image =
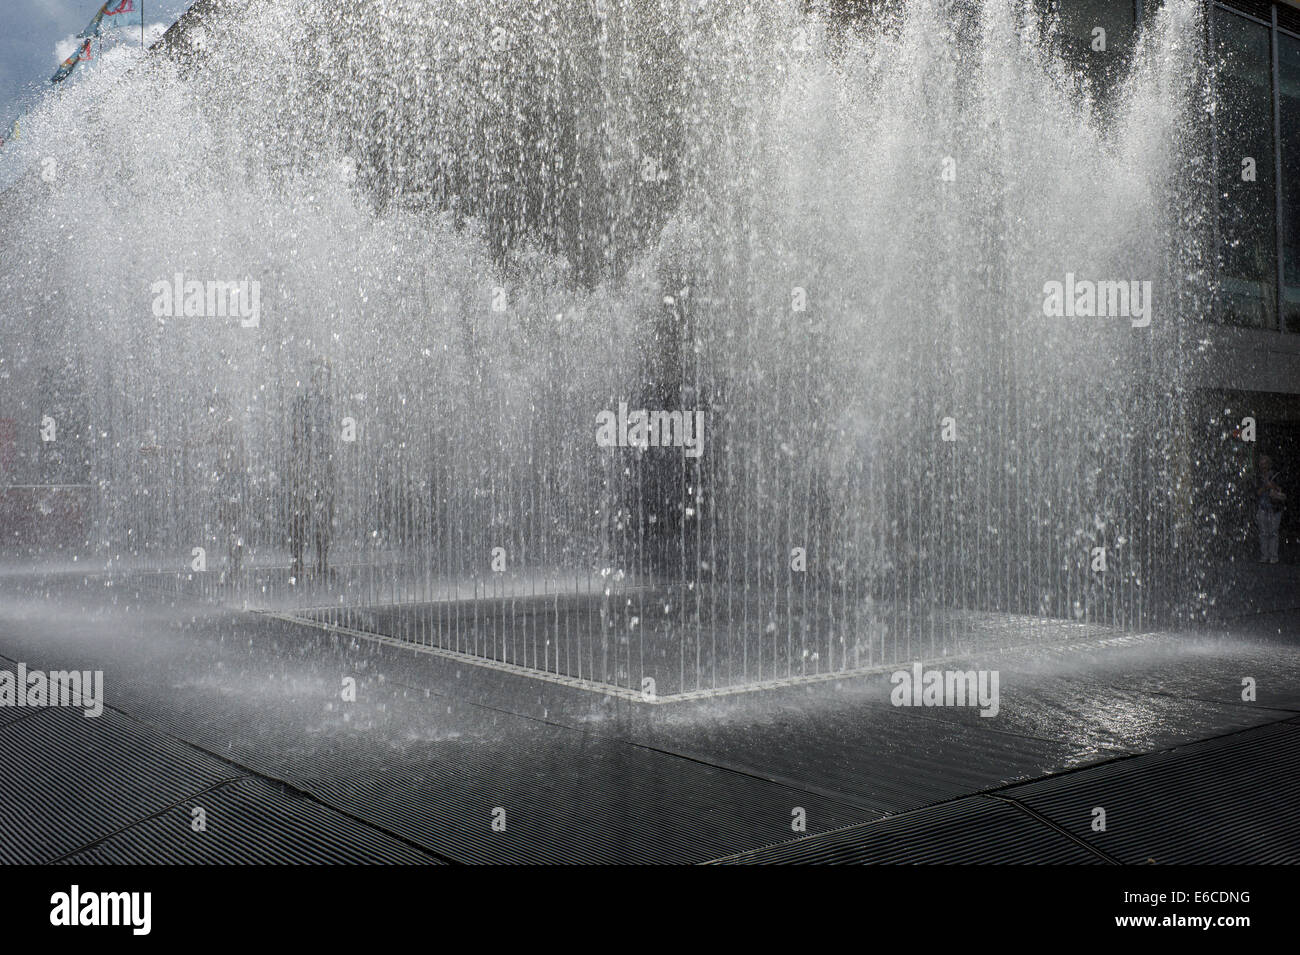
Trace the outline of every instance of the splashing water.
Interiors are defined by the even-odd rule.
[[[177,45],[127,74],[96,78],[44,105],[28,122],[21,150],[32,170],[7,195],[0,286],[13,380],[53,375],[77,453],[58,466],[94,486],[84,548],[117,560],[132,557],[258,606],[309,608],[316,619],[584,679],[665,694],[832,672],[1030,638],[1044,631],[1026,617],[1137,628],[1178,614],[1191,560],[1188,521],[1176,495],[1189,451],[1178,437],[1184,389],[1179,322],[1208,299],[1199,131],[1204,85],[1199,4],[1172,0],[1147,24],[1115,88],[1098,92],[1061,57],[1053,25],[1012,0],[886,4],[866,23],[771,0],[733,6],[680,0],[601,0],[597,4],[361,1],[334,8],[276,0],[251,10],[221,9]],[[1048,282],[1149,282],[1148,315],[1045,315]],[[319,488],[311,522],[324,525],[334,573],[288,575],[292,523]],[[666,447],[602,446],[601,421],[623,445],[626,416],[637,410],[677,412]],[[308,473],[294,423],[306,399],[326,410],[329,474]],[[229,315],[211,315],[226,281],[249,282]],[[240,569],[224,564],[232,525],[248,556]],[[36,175],[42,157],[57,159],[52,181]],[[309,555],[321,530],[299,531]]]

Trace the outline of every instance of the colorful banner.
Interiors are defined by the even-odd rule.
[[[102,23],[108,3],[105,3],[96,13],[89,25],[80,33],[78,34],[78,38],[94,38],[102,35]]]
[[[77,38],[92,38],[102,36],[105,30],[111,30],[131,26],[143,26],[143,0],[107,0],[97,12],[88,26],[79,34]]]
[[[143,26],[143,0],[108,0],[103,9],[103,25],[109,29],[116,29],[131,26]]]
[[[92,59],[91,48],[91,40],[87,39],[79,50],[66,59],[51,78],[51,83],[59,83],[66,79],[75,69],[78,64],[84,60],[88,61]]]

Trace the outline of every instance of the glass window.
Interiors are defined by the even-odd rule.
[[[1059,36],[1064,58],[1084,73],[1096,93],[1104,99],[1127,68],[1133,44],[1135,24],[1135,10],[1133,0],[1057,0],[1054,11],[1059,19]]]
[[[1300,41],[1284,34],[1278,34],[1281,145],[1283,244],[1283,326],[1286,331],[1300,332]]]
[[[1213,13],[1216,84],[1219,96],[1216,135],[1218,158],[1217,180],[1219,195],[1219,293],[1216,309],[1219,320],[1232,324],[1262,328],[1276,328],[1275,310],[1276,256],[1275,186],[1270,28],[1215,6]]]

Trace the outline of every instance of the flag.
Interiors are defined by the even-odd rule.
[[[92,59],[91,50],[91,40],[87,39],[78,51],[67,58],[61,65],[51,79],[51,83],[59,83],[66,79],[75,69],[79,62]]]
[[[116,29],[131,26],[143,26],[143,0],[108,0],[103,7],[104,21],[104,26],[110,29]]]
[[[90,38],[97,37],[102,35],[102,22],[104,18],[106,10],[110,4],[107,1],[96,13],[89,25],[78,35],[78,38]]]
[[[102,36],[105,30],[111,30],[131,26],[143,26],[143,0],[107,0],[97,12],[88,26],[79,34],[77,38],[92,38]]]

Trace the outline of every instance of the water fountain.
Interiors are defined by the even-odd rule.
[[[60,420],[93,490],[80,551],[102,564],[151,568],[156,582],[267,611],[635,695],[669,696],[829,676],[968,649],[1157,624],[1185,612],[1191,553],[1181,317],[1202,311],[1210,283],[1201,249],[1205,171],[1196,122],[1204,86],[1198,4],[1171,0],[1150,20],[1105,96],[1067,64],[1048,20],[1016,0],[884,2],[862,21],[780,0],[731,5],[682,0],[358,2],[337,6],[275,0],[219,10],[168,55],[45,104],[27,123],[26,159],[55,158],[54,178],[29,174],[7,195],[0,282],[9,373],[68,383],[66,408],[23,407],[23,414]],[[289,528],[306,484],[329,482],[330,571],[291,564]],[[332,479],[306,473],[294,424],[305,401],[322,407]],[[217,486],[236,443],[242,566],[229,567]],[[638,430],[636,410],[700,421],[698,456],[678,428]],[[1049,283],[1071,288],[1069,310],[1049,315]],[[1079,290],[1105,282],[1091,315]],[[212,283],[248,281],[242,297]]]

